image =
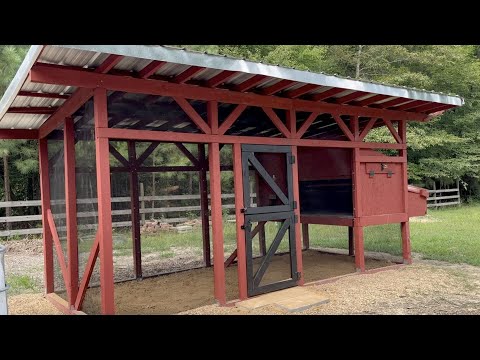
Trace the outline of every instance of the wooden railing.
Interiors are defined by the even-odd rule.
[[[187,200],[198,200],[200,203],[200,195],[170,195],[166,196],[140,196],[139,200],[141,205],[140,212],[142,219],[142,223],[148,218],[146,214],[152,214],[168,223],[180,223],[188,220],[189,218],[185,216],[181,217],[168,217],[169,214],[176,213],[199,212],[201,209],[200,205],[186,206],[178,206],[146,207],[147,202],[153,202],[153,204],[164,203],[161,205],[168,205],[168,202]],[[41,215],[21,215],[19,216],[0,217],[0,224],[10,224],[11,230],[0,230],[0,237],[4,237],[22,235],[38,235],[42,234],[41,221]],[[0,208],[34,207],[38,207],[40,212],[41,200],[31,200],[29,201],[20,201],[0,202]],[[112,226],[115,228],[131,226],[131,221],[115,221],[115,217],[129,215],[131,214],[131,209],[124,209],[120,210],[112,210],[113,222]],[[77,213],[77,218],[97,217],[97,211],[81,211]],[[77,199],[77,205],[93,204],[97,204],[97,198],[91,199]],[[112,199],[112,203],[128,203],[131,201],[130,197],[116,197]],[[78,229],[95,229],[97,225],[95,224],[78,225]],[[25,228],[15,229],[15,225],[25,222],[31,223],[29,228]],[[236,206],[232,203],[222,205],[222,209],[232,210]],[[223,194],[221,199],[234,199],[234,194]],[[60,205],[65,204],[65,201],[51,201],[51,205]],[[54,214],[55,219],[60,219],[65,218],[65,214]],[[56,228],[59,231],[65,230],[65,227],[60,226]],[[252,193],[252,202],[256,195]]]
[[[427,204],[428,208],[434,208],[443,206],[460,205],[461,203],[460,192],[459,181],[457,180],[455,188],[443,189],[437,189],[434,185],[434,189],[429,190],[429,196]]]

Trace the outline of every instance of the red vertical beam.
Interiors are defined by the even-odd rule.
[[[133,254],[135,273],[136,278],[138,279],[142,278],[141,239],[140,228],[140,215],[139,192],[139,186],[137,166],[137,158],[136,154],[135,141],[128,141],[128,155],[130,167],[129,177],[130,179],[131,212],[132,230]]]
[[[108,138],[99,138],[98,133],[99,129],[108,128],[107,93],[105,88],[98,88],[94,90],[94,107],[95,129],[96,161],[98,202],[98,212],[99,230],[98,230],[100,250],[100,274],[101,296],[101,308],[103,314],[115,314],[114,291],[113,254],[112,233],[111,202],[110,168],[109,159],[109,142]]]
[[[244,203],[242,167],[241,152],[241,144],[233,144],[233,157],[234,179],[235,206],[236,224],[237,255],[238,289],[239,287],[239,299],[243,300],[247,298],[247,283],[246,260],[246,255],[245,232],[242,226],[244,223],[244,216],[242,212],[245,205]]]
[[[39,139],[39,160],[40,184],[42,208],[42,216],[44,263],[44,276],[45,292],[46,294],[54,292],[53,252],[53,238],[49,227],[47,214],[50,209],[50,185],[49,176],[48,153],[48,142],[46,138]]]
[[[365,272],[364,246],[363,227],[357,226],[359,219],[362,215],[362,210],[360,204],[360,172],[361,174],[360,166],[361,168],[360,159],[360,149],[355,147],[352,151],[352,182],[353,204],[354,225],[353,229],[353,233],[355,253],[355,258],[356,270],[361,272]]]
[[[203,254],[205,267],[210,267],[211,265],[210,233],[209,220],[208,195],[207,178],[207,171],[208,165],[206,161],[205,144],[198,144],[198,155],[200,164],[199,179],[200,204],[201,208],[202,230],[203,250]]]
[[[220,152],[219,143],[218,143],[211,143],[209,146],[209,160],[210,182],[211,206],[212,229],[213,241],[214,281],[214,291],[216,300],[222,305],[226,305],[225,275],[224,260],[223,218],[222,215],[221,188]]]
[[[412,264],[411,251],[411,243],[410,236],[409,221],[401,223],[402,247],[403,259],[404,263],[408,264]],[[408,166],[407,162],[401,164],[402,168],[403,197],[404,212],[408,214]],[[406,144],[407,140],[407,136],[406,132],[407,128],[407,121],[398,121],[398,130],[400,139],[403,144]],[[399,151],[399,155],[403,157],[407,158],[407,149],[403,149]]]
[[[350,119],[350,129],[353,135],[354,139],[354,141],[359,141],[360,132],[359,131],[359,121],[358,116],[351,116]]]
[[[302,230],[303,248],[304,250],[308,250],[310,248],[309,229],[309,224],[302,224]]]
[[[296,122],[296,111],[293,109],[288,109],[286,113],[287,126],[289,131],[290,131],[290,137],[292,138],[296,138],[297,129]]]
[[[216,101],[208,101],[207,106],[207,111],[208,123],[211,129],[211,133],[215,135],[219,134],[218,113],[218,102]]]
[[[292,166],[293,193],[294,199],[292,200],[296,201],[297,205],[294,212],[298,220],[295,224],[295,230],[297,266],[297,271],[301,274],[300,278],[297,282],[298,285],[303,285],[304,283],[303,263],[302,258],[302,238],[301,234],[300,213],[299,188],[298,160],[298,156],[297,146],[292,146],[292,155],[294,156],[295,160]]]
[[[75,150],[74,123],[72,117],[65,118],[64,131],[64,160],[65,182],[66,219],[67,237],[68,272],[70,290],[68,300],[69,306],[73,308],[77,296],[79,276],[78,269],[78,249],[77,226],[76,186],[75,161]]]

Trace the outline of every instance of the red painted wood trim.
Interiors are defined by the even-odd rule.
[[[225,70],[220,73],[216,75],[206,82],[206,86],[212,88],[222,84],[223,83],[235,75],[239,73],[238,72]]]
[[[260,93],[264,95],[272,95],[285,89],[291,86],[294,82],[295,81],[287,80],[281,80],[275,84],[261,90]]]
[[[98,231],[94,241],[94,242],[90,251],[89,257],[86,264],[85,269],[79,288],[74,308],[77,310],[81,310],[83,303],[91,276],[93,272],[99,252],[99,236]]]
[[[176,142],[181,141],[185,143],[205,143],[216,142],[226,144],[232,144],[236,143],[245,144],[286,145],[292,145],[312,147],[352,148],[377,149],[399,149],[406,148],[405,144],[374,143],[328,140],[289,139],[279,138],[252,137],[240,136],[218,135],[167,132],[144,130],[99,128],[96,136],[104,138],[119,139],[129,140],[129,139],[153,141],[172,142]]]
[[[46,115],[55,113],[59,108],[57,107],[10,107],[7,111],[7,113],[14,114],[46,114]]]
[[[177,84],[164,81],[155,81],[130,77],[107,74],[97,74],[90,71],[65,69],[61,66],[45,68],[43,65],[37,64],[31,68],[29,80],[34,83],[41,83],[74,86],[85,88],[105,87],[110,90],[156,95],[179,97],[205,101],[212,100],[234,104],[243,104],[251,106],[262,106],[283,109],[294,109],[298,111],[316,111],[328,113],[336,112],[345,115],[353,115],[369,117],[386,117],[398,119],[406,119],[414,121],[421,121],[427,118],[426,114],[388,110],[377,108],[352,106],[298,99],[292,99],[249,93],[197,86],[188,84]]]
[[[48,93],[29,91],[18,91],[18,96],[32,97],[39,98],[58,99],[62,99],[66,100],[71,96],[66,94]]]
[[[305,133],[314,121],[314,120],[321,114],[317,112],[313,112],[302,125],[298,131],[297,130],[296,137],[297,139],[301,139],[301,138]]]
[[[218,130],[218,134],[221,135],[225,134],[225,133],[233,124],[247,107],[246,105],[241,104],[236,106],[236,107],[221,125]]]
[[[399,213],[397,214],[385,214],[381,215],[363,216],[359,217],[357,224],[359,226],[367,226],[380,225],[394,223],[399,223],[403,222],[408,221],[408,214],[404,213]]]
[[[356,91],[352,93],[344,96],[340,98],[336,98],[335,101],[335,102],[339,104],[343,104],[348,103],[356,99],[366,95],[370,93],[366,92],[360,91]]]
[[[312,95],[311,99],[314,101],[318,101],[325,100],[333,96],[343,92],[347,90],[345,89],[337,88],[333,88],[331,89],[330,89],[320,93]]]
[[[380,155],[378,156],[359,156],[359,162],[364,163],[406,163],[407,161],[406,157],[398,156],[384,156]]]
[[[262,107],[262,108],[267,115],[278,130],[283,134],[285,138],[289,138],[291,137],[291,133],[283,123],[281,120],[273,110],[272,108]]]
[[[447,110],[453,108],[458,107],[454,105],[443,104],[445,105],[440,105],[437,107],[431,109],[427,111],[423,111],[426,112],[428,114],[432,114],[438,112]]]
[[[54,293],[50,293],[45,295],[45,298],[61,312],[66,315],[86,315],[84,312],[73,310],[68,307],[68,303],[62,298],[56,294]]]
[[[313,91],[323,86],[311,84],[306,84],[301,87],[294,90],[289,91],[284,94],[285,97],[290,98],[297,98],[311,91]]]
[[[235,203],[236,227],[237,255],[238,260],[237,265],[239,296],[240,300],[244,300],[248,297],[247,292],[247,282],[246,259],[245,230],[241,228],[244,222],[244,215],[242,212],[244,205],[242,168],[241,149],[241,144],[233,144],[233,151],[234,181]]]
[[[39,142],[39,161],[40,181],[41,199],[42,205],[41,209],[42,213],[43,243],[44,267],[44,280],[45,290],[46,294],[54,292],[54,275],[53,240],[49,225],[48,214],[50,210],[50,184],[49,175],[48,152],[48,144],[46,139],[41,139]]]
[[[235,249],[232,253],[227,259],[224,264],[225,268],[229,267],[234,261],[237,257],[237,249]]]
[[[364,234],[363,227],[359,226],[354,226],[353,230],[354,234],[354,242],[355,256],[355,260],[356,270],[359,272],[365,272],[365,268],[364,245]]]
[[[240,84],[236,85],[234,88],[234,90],[239,92],[243,92],[247,91],[256,86],[264,82],[267,77],[263,75],[256,75]]]
[[[97,73],[107,73],[115,67],[124,57],[121,55],[110,54],[105,61],[94,70]]]
[[[297,202],[297,206],[294,212],[298,219],[300,219],[300,206],[299,183],[298,160],[298,155],[297,146],[292,146],[291,150],[293,155],[296,160],[292,165],[293,196],[293,200]],[[304,283],[303,261],[302,254],[302,244],[301,225],[300,220],[294,224],[295,232],[296,255],[297,265],[297,270],[301,275],[300,279],[297,281],[297,285],[303,285]]]
[[[384,100],[391,97],[390,95],[385,95],[379,94],[363,100],[355,102],[355,105],[358,106],[367,106],[379,101]]]
[[[143,69],[139,71],[138,76],[143,79],[149,78],[149,77],[153,75],[167,63],[163,61],[152,61],[147,65],[143,68]]]
[[[415,100],[403,105],[398,106],[394,109],[400,111],[405,111],[413,109],[424,105],[427,104],[429,104],[424,101],[420,100]]]
[[[211,143],[209,146],[209,158],[210,184],[211,206],[212,233],[213,237],[213,250],[214,272],[214,288],[215,298],[221,306],[226,304],[225,274],[224,261],[223,217],[222,211],[221,188],[220,155],[219,143]]]
[[[57,259],[58,259],[61,270],[62,276],[67,292],[67,296],[70,296],[70,291],[68,271],[59,237],[56,228],[54,220],[52,213],[49,208],[47,211],[48,222],[53,241],[57,255]]]
[[[34,130],[14,129],[0,129],[0,139],[4,140],[23,139],[38,139],[39,135],[38,130]]]
[[[297,124],[296,111],[292,109],[286,111],[286,121],[289,132],[290,131],[292,139],[293,138],[297,138]]]
[[[359,128],[359,121],[358,116],[351,116],[350,119],[350,129],[353,135],[354,139],[354,141],[359,141],[359,135],[360,137]]]
[[[355,141],[355,139],[352,133],[343,120],[340,116],[336,114],[332,114],[333,118],[345,135],[349,140],[350,141]]]
[[[401,223],[402,245],[402,251],[403,259],[405,264],[412,264],[411,249],[410,232],[409,223],[408,221]]]
[[[373,127],[378,119],[376,118],[371,118],[364,129],[363,130],[360,135],[358,140],[361,141],[363,141],[365,137],[366,137],[369,132]]]
[[[77,226],[77,201],[76,196],[77,192],[76,187],[75,156],[75,132],[73,119],[69,117],[65,119],[64,132],[64,158],[65,180],[66,223],[67,232],[67,249],[69,282],[70,290],[68,300],[69,306],[74,306],[77,295],[79,282],[78,265],[78,249]]]
[[[172,81],[179,84],[185,83],[197,74],[205,70],[205,67],[191,66],[183,72],[175,77]]]
[[[106,89],[96,88],[94,94],[94,106],[96,158],[98,207],[98,219],[99,225],[98,230],[100,250],[100,272],[101,294],[101,306],[103,314],[115,314],[114,289],[113,254],[111,204],[110,164],[109,162],[109,143],[108,139],[98,137],[99,130],[108,128],[107,96]]]
[[[189,117],[198,127],[203,133],[207,134],[211,134],[211,130],[209,126],[190,104],[185,98],[179,97],[173,97],[176,102]]]
[[[317,224],[324,225],[345,226],[353,226],[353,218],[349,218],[332,216],[324,216],[304,215],[300,215],[300,222],[304,224]]]
[[[391,107],[408,102],[412,102],[413,101],[412,99],[400,98],[396,98],[382,103],[378,105],[378,108],[383,109],[385,109]]]
[[[393,125],[390,120],[386,119],[383,119],[383,120],[385,124],[396,141],[398,143],[402,143],[402,140],[396,130],[393,126]]]
[[[211,134],[217,134],[219,133],[219,129],[218,108],[218,102],[216,101],[208,101],[207,104],[207,112],[208,124],[210,128],[211,132]]]
[[[302,234],[303,246],[303,250],[307,250],[310,248],[309,229],[308,223],[302,223]]]

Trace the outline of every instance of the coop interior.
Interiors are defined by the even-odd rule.
[[[110,148],[115,296],[117,313],[175,313],[214,303],[211,228],[205,209],[209,200],[208,145],[117,141],[110,141]],[[300,205],[300,222],[310,225],[310,244],[303,251],[303,268],[306,282],[323,279],[354,272],[355,266],[353,256],[325,253],[323,241],[329,238],[349,239],[348,230],[353,220],[352,187],[352,149],[298,147]],[[75,114],[75,139],[79,272],[81,278],[90,258],[98,225],[97,182],[95,170],[95,150],[92,101]],[[176,132],[200,132],[187,116],[171,98],[112,93],[109,97],[109,127],[157,130]],[[283,218],[252,222],[251,266],[256,273],[274,241],[280,241],[261,281],[267,283],[291,278],[294,258],[291,252],[292,234]],[[236,248],[232,162],[232,145],[223,145],[221,149],[223,222],[227,300],[238,299],[238,284],[236,262],[233,254]],[[64,255],[67,262],[65,215],[63,127],[49,134],[48,145],[52,211]],[[401,189],[401,176],[392,176],[386,186],[383,178],[369,176],[369,164],[362,164],[364,175],[362,179],[362,201],[369,204],[370,214],[400,212],[398,202],[386,201]],[[252,107],[245,111],[228,131],[227,135],[276,137],[283,136],[260,109]],[[249,183],[252,206],[274,206],[279,198],[255,171],[249,168]],[[288,161],[277,154],[258,154],[258,159],[282,190],[288,193],[286,186]],[[328,114],[321,114],[305,134],[304,138],[342,139],[342,132]],[[98,260],[88,285],[83,310],[88,313],[100,313],[99,264]],[[55,292],[66,298],[59,261],[55,258]],[[234,109],[233,105],[219,104],[220,127]],[[199,114],[205,116],[207,110],[205,102],[197,101],[190,104]],[[366,269],[384,266],[389,262],[367,259]],[[309,115],[297,113],[299,129]],[[361,150],[363,156],[378,155],[375,150]],[[388,171],[398,174],[397,164],[389,164]],[[285,114],[277,112],[278,117],[286,124]],[[395,240],[400,249],[400,238],[399,234]],[[381,173],[386,169],[374,169]],[[141,226],[132,226],[137,221]]]

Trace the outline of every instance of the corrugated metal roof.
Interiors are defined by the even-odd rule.
[[[403,106],[403,110],[428,114],[436,111],[437,105],[439,109],[464,105],[464,101],[461,97],[428,91],[389,85],[306,71],[223,56],[203,53],[165,46],[133,45],[36,45],[31,47],[24,61],[0,102],[0,128],[37,129],[51,115],[45,114],[10,113],[8,109],[15,108],[27,109],[34,108],[52,108],[52,111],[63,103],[66,99],[50,98],[43,98],[36,96],[20,96],[19,91],[28,92],[69,95],[75,91],[76,87],[31,83],[27,79],[30,69],[37,62],[93,69],[98,67],[112,54],[123,56],[122,60],[110,71],[126,71],[134,73],[139,72],[153,61],[162,61],[167,63],[158,69],[152,77],[161,80],[173,79],[192,67],[200,67],[199,71],[188,77],[188,82],[201,85],[225,71],[232,72],[232,76],[225,79],[219,86],[230,88],[244,85],[246,81],[251,81],[252,85],[242,91],[260,92],[272,90],[274,96],[286,96],[292,91],[308,85],[310,90],[302,92],[300,97],[317,99],[330,102],[338,102],[340,98],[349,104],[356,105],[364,99],[368,107],[381,107],[384,103],[394,110]],[[380,99],[370,103],[367,99],[382,95]],[[417,106],[410,109],[405,104],[411,103]],[[394,100],[393,106],[388,102]],[[323,98],[322,93],[329,95]]]

